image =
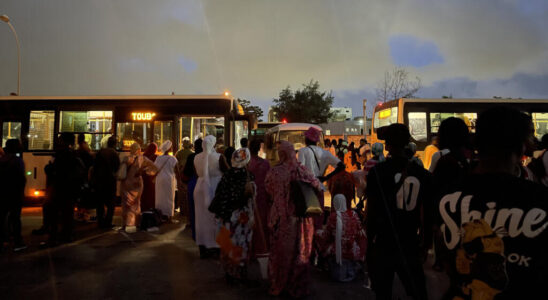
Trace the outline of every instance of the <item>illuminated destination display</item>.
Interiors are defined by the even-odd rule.
[[[133,121],[148,121],[153,120],[156,115],[156,113],[148,112],[133,112],[131,113]]]
[[[382,119],[387,118],[391,116],[391,111],[390,109],[386,109],[379,112],[379,118]]]

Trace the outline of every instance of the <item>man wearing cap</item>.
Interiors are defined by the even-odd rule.
[[[320,139],[321,133],[316,127],[311,127],[304,133],[306,146],[302,148],[298,151],[298,161],[307,168],[323,183],[336,174],[345,169],[344,163],[328,151],[316,146]],[[315,218],[315,225],[318,229],[322,224],[322,218]],[[324,176],[326,170],[329,165],[336,169],[326,176]],[[320,203],[323,209],[324,202],[323,194],[320,198]]]
[[[378,129],[378,138],[384,140],[389,155],[385,162],[379,163],[369,171],[367,178],[367,211],[366,227],[368,239],[367,260],[372,287],[378,299],[392,299],[392,282],[396,271],[408,294],[415,299],[426,299],[425,279],[422,266],[426,251],[431,244],[432,189],[431,176],[428,172],[407,157],[405,151],[410,139],[410,134],[407,126],[400,124],[392,124]]]

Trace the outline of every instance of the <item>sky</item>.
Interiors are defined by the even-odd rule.
[[[235,97],[248,99],[266,111],[281,90],[288,86],[296,90],[312,80],[319,80],[321,90],[332,91],[336,107],[351,107],[355,116],[362,115],[362,99],[368,99],[369,111],[376,101],[375,90],[384,73],[398,66],[404,67],[414,76],[420,76],[423,87],[416,96],[427,98],[439,98],[445,95],[461,98],[503,97],[548,98],[548,1],[542,0],[156,0],[56,0],[41,1],[20,0],[1,0],[0,13],[10,17],[20,39],[22,60],[21,95],[94,95],[151,94],[220,94],[227,90]],[[14,37],[7,24],[0,23],[0,96],[17,90],[17,53]]]

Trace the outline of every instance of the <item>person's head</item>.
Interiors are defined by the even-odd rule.
[[[144,152],[143,155],[147,157],[151,157],[152,156],[157,152],[158,148],[157,144],[153,142],[151,142],[147,147]]]
[[[59,139],[59,148],[62,149],[66,149],[71,148],[74,146],[75,140],[75,135],[72,133],[64,132],[60,134]]]
[[[439,139],[438,135],[432,135],[431,144],[436,147],[439,147]]]
[[[12,154],[20,153],[22,149],[21,150],[22,147],[20,141],[17,139],[10,139],[6,141],[6,144],[4,150],[5,153]]]
[[[216,139],[214,136],[210,135],[209,135],[205,137],[202,143],[203,151],[207,152],[208,153],[212,153],[215,145],[216,145]]]
[[[344,139],[338,139],[338,143],[336,143],[340,146],[342,144],[343,140]]]
[[[242,168],[246,167],[250,160],[251,155],[249,149],[248,149],[244,147],[233,152],[232,156],[231,157],[231,166],[234,168]]]
[[[191,147],[191,145],[190,140],[186,139],[187,140],[183,140],[183,149],[190,149]]]
[[[259,139],[254,139],[250,142],[249,151],[250,149],[250,154],[255,156],[258,155],[258,154],[260,150],[262,141]]]
[[[283,141],[279,142],[277,147],[278,149],[278,155],[280,163],[291,163],[295,161],[296,161],[296,153],[293,144],[287,141]]]
[[[501,163],[517,163],[525,152],[528,144],[532,139],[533,133],[531,118],[525,114],[515,109],[504,106],[498,106],[482,112],[477,120],[475,140],[480,159],[480,161],[488,159],[498,161]]]
[[[304,132],[305,140],[306,145],[316,145],[320,140],[321,135],[321,131],[319,130],[315,127],[311,127],[306,131]]]
[[[78,135],[77,142],[79,145],[84,143],[86,142],[85,139],[85,134],[81,133],[79,134]]]
[[[240,146],[243,148],[247,148],[248,146],[248,139],[246,138],[242,138],[240,141]]]
[[[130,154],[133,155],[140,155],[141,153],[141,148],[139,143],[133,143],[130,147]]]
[[[332,141],[331,139],[331,144],[332,146],[337,147],[337,142],[334,138]]]
[[[408,142],[410,143],[406,146],[405,150],[408,157],[410,159],[414,157],[416,153],[417,145],[413,142]]]
[[[348,149],[351,151],[354,150],[355,146],[354,142],[351,142],[349,146],[348,145]]]
[[[107,147],[110,148],[114,149],[116,146],[116,138],[114,136],[110,136],[107,141]]]
[[[324,139],[324,143],[325,147],[329,148],[331,145],[331,141],[328,139]]]
[[[196,141],[195,139],[194,146],[194,150],[196,154],[198,154],[202,152],[203,152],[203,148],[202,146],[203,140],[199,138]]]
[[[231,160],[232,156],[235,151],[235,148],[230,146],[225,149],[224,153],[223,153],[228,163],[231,165]]]
[[[381,161],[379,160],[384,160],[384,145],[381,143],[374,143],[371,148],[371,152],[375,160]]]
[[[470,136],[468,127],[463,120],[458,118],[451,117],[444,120],[441,124],[439,128],[438,134],[439,138],[439,145],[440,149],[458,149],[464,147],[468,147],[470,143]]]
[[[366,145],[367,141],[366,143],[366,139],[360,139],[360,146],[362,146]]]
[[[166,140],[160,147],[160,151],[164,154],[166,154],[170,152],[172,148],[172,142],[170,140]]]
[[[404,154],[404,149],[408,144],[410,140],[410,135],[408,127],[406,125],[397,123],[382,127],[377,130],[378,139],[385,140],[386,150],[393,156],[401,154]]]

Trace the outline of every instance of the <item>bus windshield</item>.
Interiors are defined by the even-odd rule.
[[[397,123],[398,112],[398,108],[396,107],[390,107],[392,108],[388,108],[378,111],[376,111],[374,115],[373,126],[373,127],[376,132],[376,129],[381,127],[391,125],[389,124]]]

